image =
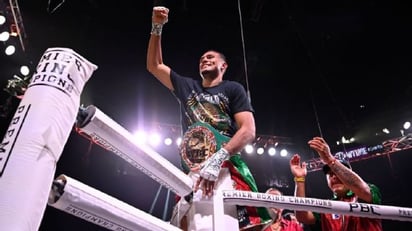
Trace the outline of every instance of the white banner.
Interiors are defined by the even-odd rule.
[[[31,81],[13,117],[0,146],[0,224],[1,230],[38,231],[47,203],[50,188],[52,184],[55,172],[55,168],[75,122],[80,102],[80,95],[85,84],[97,67],[71,49],[65,48],[50,48],[45,51],[38,64],[36,71],[31,77]]]

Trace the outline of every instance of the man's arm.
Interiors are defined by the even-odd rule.
[[[319,137],[314,137],[309,143],[310,147],[316,151],[317,151],[322,161],[327,164],[336,175],[340,179],[344,185],[350,189],[359,198],[368,203],[372,203],[372,194],[369,186],[360,176],[350,169],[346,167],[341,163],[335,159],[333,155],[331,154],[329,146],[323,138]]]
[[[168,14],[169,10],[164,7],[153,7],[152,24],[152,29],[149,41],[147,52],[146,66],[148,71],[152,74],[165,86],[170,90],[174,90],[173,87],[170,76],[171,69],[163,63],[161,41],[161,35],[163,27],[168,19]]]
[[[295,186],[295,190],[294,195],[297,197],[306,197],[305,192],[305,178],[307,174],[307,163],[305,162],[301,163],[300,157],[297,153],[291,158],[290,162],[290,166],[291,172],[294,176]],[[311,211],[295,211],[295,215],[298,221],[304,224],[315,224],[316,220],[315,217]]]
[[[316,220],[315,217],[311,211],[300,211],[296,210],[295,213],[295,215],[298,221],[304,224],[315,224]],[[295,196],[298,197],[306,197],[305,192],[305,182],[303,181],[304,182],[295,181]]]
[[[341,163],[339,161],[335,161],[333,164],[329,162],[329,166],[331,169],[342,182],[346,187],[347,187],[356,195],[361,199],[367,203],[372,203],[372,194],[369,185],[357,174],[352,170],[346,167]]]
[[[216,152],[206,161],[204,166],[200,169],[200,176],[195,184],[194,191],[196,192],[203,185],[203,196],[212,196],[215,185],[215,181],[217,180],[221,167],[222,162],[228,159],[230,156],[235,154],[241,151],[245,145],[254,140],[255,136],[255,125],[254,118],[252,112],[249,111],[239,112],[234,115],[234,117],[238,127],[238,130],[225,146]]]
[[[252,112],[248,111],[244,111],[235,114],[234,117],[238,127],[237,131],[227,144],[226,144],[224,148],[232,155],[237,153],[241,151],[246,145],[252,142],[255,138],[256,133],[255,122],[254,117]]]

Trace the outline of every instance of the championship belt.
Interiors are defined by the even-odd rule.
[[[204,162],[227,143],[231,138],[221,134],[214,128],[208,124],[197,122],[188,128],[183,137],[180,147],[180,152],[183,170],[187,173],[191,171],[191,168],[199,167],[199,170],[205,164]],[[231,155],[229,159],[230,161],[229,170],[232,176],[236,176],[232,180],[234,181],[235,189],[237,190],[257,192],[258,190],[254,178],[245,162],[241,158],[239,153],[235,155]],[[266,208],[262,207],[250,208],[243,206],[238,206],[238,215],[243,220],[238,224],[242,227],[259,224],[265,224],[271,221],[271,219]]]
[[[191,168],[203,166],[204,162],[218,150],[226,144],[231,138],[221,134],[214,128],[208,124],[197,122],[192,125],[189,128],[184,134],[180,148],[180,154],[182,158],[182,164],[185,171],[189,172]]]

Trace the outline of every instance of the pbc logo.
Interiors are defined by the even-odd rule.
[[[22,105],[18,107],[6,133],[0,145],[0,177],[2,176],[5,170],[8,161],[10,157],[18,135],[20,131],[23,124],[24,119],[27,115],[28,112],[30,108],[30,105]]]
[[[350,206],[350,212],[357,212],[368,213],[377,215],[381,215],[382,214],[378,213],[376,209],[380,208],[379,207],[379,206],[372,205],[360,203],[351,203]]]

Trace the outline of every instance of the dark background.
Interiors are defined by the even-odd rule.
[[[164,5],[170,9],[169,21],[163,31],[164,62],[180,73],[198,78],[198,59],[206,49],[216,49],[228,56],[229,68],[225,78],[241,82],[249,92],[254,107],[258,134],[283,137],[287,138],[289,148],[307,160],[318,157],[305,143],[314,136],[324,136],[334,152],[364,145],[375,145],[400,136],[401,124],[412,116],[411,106],[412,16],[406,3],[395,1],[303,1],[235,0],[215,1],[138,1],[68,0],[64,2],[40,0],[20,0],[19,4],[26,34],[24,55],[12,57],[0,56],[1,83],[4,87],[23,59],[34,69],[44,51],[50,47],[69,47],[97,65],[97,69],[83,90],[81,103],[85,105],[93,104],[130,131],[155,124],[179,125],[179,112],[178,105],[172,94],[150,75],[145,68],[146,49],[151,27],[151,10],[154,5]],[[65,174],[147,212],[152,209],[153,216],[169,218],[174,195],[170,194],[170,200],[166,206],[167,189],[162,188],[155,204],[155,197],[160,185],[119,158],[80,136],[73,130],[57,166],[56,175]],[[382,191],[384,205],[412,207],[408,186],[412,175],[409,170],[410,149],[394,153],[352,163],[354,170],[367,181],[377,184]],[[260,192],[272,186],[280,187],[285,195],[293,195],[293,184],[287,158],[251,155],[244,156],[256,178]],[[40,230],[99,230],[103,229],[48,206]],[[322,172],[316,171],[308,175],[308,197],[327,198],[331,196]],[[2,131],[6,130],[14,109],[20,101],[1,92],[3,106],[10,100],[8,108],[0,119]],[[384,221],[385,230],[410,230],[412,226],[410,222]],[[158,148],[165,157],[178,166],[177,148]],[[343,136],[357,138],[357,143],[345,146],[335,144]],[[391,134],[382,133],[382,127],[390,128]]]

